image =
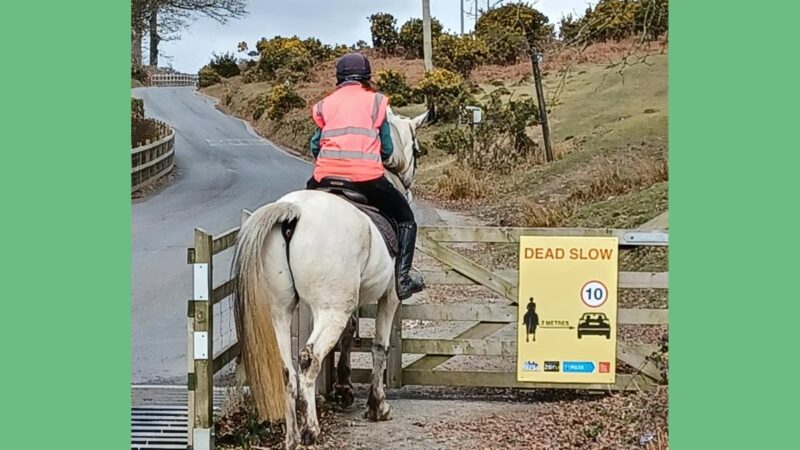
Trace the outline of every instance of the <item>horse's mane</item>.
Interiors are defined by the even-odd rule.
[[[410,163],[409,159],[405,153],[405,149],[402,143],[400,127],[410,119],[397,114],[390,110],[387,110],[387,120],[390,126],[392,139],[395,149],[390,157],[384,163],[387,170],[387,179],[399,190],[404,193],[407,191],[403,179],[410,169]]]

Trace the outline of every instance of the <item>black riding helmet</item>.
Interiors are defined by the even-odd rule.
[[[336,71],[337,85],[347,81],[369,81],[371,78],[371,68],[368,59],[362,53],[349,53],[341,57],[336,63]]]

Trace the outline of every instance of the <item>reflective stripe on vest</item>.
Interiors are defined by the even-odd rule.
[[[325,99],[321,100],[315,105],[315,114],[319,117],[324,120],[324,117],[322,113],[322,109],[324,100]]]
[[[326,130],[321,133],[321,137],[325,138],[341,136],[351,134],[361,135],[373,138],[377,138],[379,134],[377,130],[357,127],[346,127],[344,128]]]
[[[367,153],[359,151],[336,150],[326,149],[321,149],[318,158],[339,159],[364,160],[376,161],[381,162],[381,154]]]
[[[384,97],[381,93],[376,93],[373,103],[372,116],[371,114],[373,126],[377,126],[377,122],[379,110],[380,105]]]

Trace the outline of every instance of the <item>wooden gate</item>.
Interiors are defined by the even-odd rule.
[[[450,244],[518,244],[521,235],[574,236],[617,236],[621,249],[645,246],[668,246],[668,234],[664,231],[592,229],[465,227],[420,227],[417,245],[419,250],[436,260],[442,268],[422,271],[428,285],[481,285],[506,300],[506,304],[475,304],[463,305],[411,304],[400,306],[393,325],[386,378],[387,386],[397,388],[406,385],[431,385],[529,388],[557,388],[611,390],[647,389],[664,382],[661,370],[654,361],[658,346],[619,341],[616,358],[635,369],[635,373],[617,374],[615,384],[565,384],[518,382],[515,371],[471,371],[435,370],[455,356],[464,355],[516,357],[516,340],[491,340],[490,336],[517,321],[517,272],[513,270],[490,270],[452,248]],[[217,350],[214,344],[214,308],[231,297],[233,286],[232,280],[213,285],[214,257],[234,247],[240,228],[238,227],[215,236],[199,228],[195,229],[195,244],[188,252],[188,262],[193,266],[194,294],[188,308],[188,334],[189,448],[200,449],[213,448],[213,377],[239,355],[238,343]],[[402,320],[452,321],[471,322],[472,326],[455,337],[443,339],[425,339],[403,338]],[[623,289],[668,289],[668,272],[620,272],[619,287]],[[648,325],[667,325],[668,309],[619,309],[619,324]],[[309,307],[302,305],[296,312],[292,328],[292,348],[295,358],[310,334],[313,325]],[[328,394],[333,383],[334,359],[332,353],[324,363],[317,384],[318,393]],[[352,380],[357,383],[370,383],[370,369],[352,369]],[[354,344],[352,352],[371,352],[371,338],[359,338]],[[375,318],[377,305],[366,305],[359,309],[360,318]],[[401,358],[404,353],[423,356],[405,367]],[[243,211],[242,222],[250,216],[249,211]]]
[[[461,227],[420,227],[417,246],[419,250],[437,260],[443,267],[438,270],[423,270],[426,285],[481,285],[508,301],[504,305],[458,304],[449,305],[429,304],[401,305],[393,333],[387,368],[387,383],[391,388],[406,385],[430,385],[533,388],[558,388],[604,390],[630,390],[651,388],[664,382],[661,368],[657,366],[659,345],[619,341],[616,358],[635,369],[635,373],[617,374],[615,384],[574,384],[517,382],[515,371],[460,371],[435,369],[458,355],[517,357],[517,340],[492,340],[488,338],[500,330],[518,322],[517,295],[518,274],[516,270],[492,271],[451,248],[449,244],[518,244],[520,236],[617,236],[621,250],[644,246],[668,246],[668,234],[664,231],[607,229]],[[453,338],[441,339],[416,339],[403,337],[399,320],[460,321],[474,323],[471,327]],[[668,272],[619,272],[619,289],[668,289]],[[623,325],[666,325],[668,317],[668,309],[635,309],[623,308],[618,311],[618,322]],[[369,369],[353,369],[353,382],[369,383]],[[371,352],[372,339],[359,339],[352,351]],[[375,318],[376,308],[375,304],[360,308],[360,318]],[[408,365],[402,366],[402,353],[425,355]]]

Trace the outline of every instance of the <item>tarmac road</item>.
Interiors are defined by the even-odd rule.
[[[133,96],[144,100],[146,116],[168,122],[176,131],[176,176],[166,187],[132,203],[132,384],[185,384],[187,370],[186,349],[187,301],[191,296],[191,269],[186,260],[186,249],[193,244],[193,229],[198,226],[215,234],[239,225],[241,209],[253,210],[291,191],[303,188],[312,168],[309,163],[286,153],[256,135],[240,120],[226,115],[215,108],[212,99],[196,94],[194,87],[133,88]],[[419,224],[441,223],[437,211],[414,204]],[[227,277],[227,264],[223,261],[222,270],[215,270],[215,284]]]

